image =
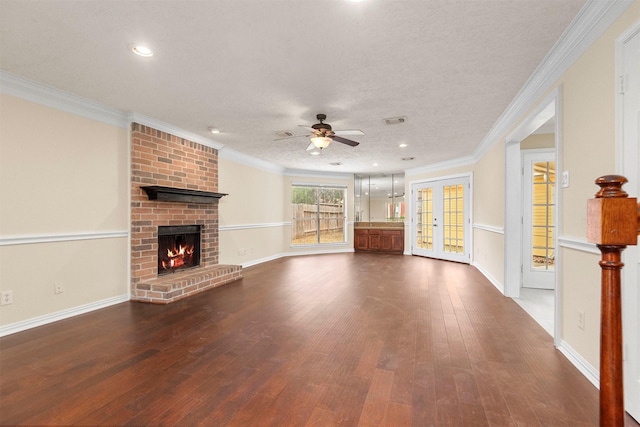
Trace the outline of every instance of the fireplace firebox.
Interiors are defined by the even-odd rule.
[[[190,225],[186,226],[158,226],[158,275],[168,274],[183,269],[195,267],[200,264],[200,248],[201,232],[200,225]]]

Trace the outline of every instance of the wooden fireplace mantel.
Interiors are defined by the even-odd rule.
[[[186,189],[160,186],[142,186],[141,188],[146,192],[150,200],[155,200],[168,202],[201,203],[211,204],[216,203],[219,199],[229,194]]]

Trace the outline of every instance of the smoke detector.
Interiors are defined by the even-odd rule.
[[[396,125],[405,123],[407,121],[407,117],[405,116],[400,116],[398,117],[386,118],[382,121],[387,125]]]

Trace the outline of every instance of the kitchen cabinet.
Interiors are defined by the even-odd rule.
[[[368,227],[364,226],[356,226],[354,229],[354,248],[356,252],[370,252],[397,253],[403,254],[404,250],[404,227],[396,227],[383,228],[379,226]]]

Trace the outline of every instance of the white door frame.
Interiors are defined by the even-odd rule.
[[[628,246],[622,255],[625,266],[622,271],[622,298],[624,361],[623,367],[625,392],[625,409],[638,420],[640,420],[640,405],[637,401],[640,394],[640,329],[638,325],[640,297],[638,288],[640,272],[640,248],[636,246]],[[630,131],[625,126],[625,117],[629,117],[629,112],[625,111],[625,91],[629,96],[629,75],[636,72],[628,69],[625,54],[625,44],[640,36],[640,20],[616,40],[615,48],[616,62],[616,108],[615,112],[616,128],[616,172],[626,177],[630,181],[622,188],[632,197],[640,197],[640,176],[638,139],[640,132],[637,128],[631,131],[631,137],[628,137]],[[640,118],[636,117],[635,126],[640,126]],[[624,87],[620,86],[620,77],[624,77]],[[638,78],[633,82],[637,91]]]
[[[504,295],[514,298],[519,297],[522,280],[522,190],[522,165],[520,143],[555,115],[555,153],[557,174],[560,175],[562,170],[562,114],[562,87],[558,86],[554,91],[550,93],[526,119],[506,138],[505,155],[505,201],[504,224]],[[560,311],[561,307],[561,284],[559,272],[561,268],[561,254],[559,251],[556,255],[554,326],[554,343],[557,347],[561,343],[562,319]],[[556,195],[556,203],[555,222],[558,232],[562,229],[560,212],[562,212],[561,199],[557,190]]]

